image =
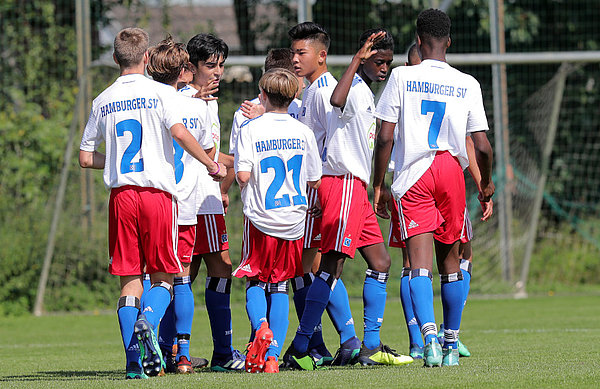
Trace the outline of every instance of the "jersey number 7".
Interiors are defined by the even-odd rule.
[[[300,173],[303,155],[298,154],[288,160],[286,170],[286,164],[279,156],[272,156],[262,159],[260,162],[261,173],[266,173],[269,169],[273,169],[275,174],[274,179],[267,190],[265,198],[265,207],[267,210],[277,208],[288,207],[293,201],[293,205],[298,205],[307,204],[306,197],[301,194],[300,181]],[[274,198],[281,188],[287,176],[288,171],[292,171],[292,179],[296,194],[292,198],[292,202],[288,194],[284,194],[278,198]]]
[[[427,100],[422,100],[421,107],[421,114],[426,115],[431,112],[433,113],[429,128],[428,135],[428,144],[431,149],[438,149],[437,141],[439,134],[443,118],[445,114],[446,107],[446,103],[437,101]]]

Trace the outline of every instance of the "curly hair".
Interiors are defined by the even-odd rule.
[[[450,34],[451,23],[450,19],[443,11],[436,9],[429,9],[421,12],[418,16],[416,25],[417,29],[417,34],[422,38],[429,37],[437,39],[448,38]]]
[[[374,44],[372,48],[374,50],[389,50],[394,51],[394,42],[393,38],[389,32],[383,28],[375,28],[364,31],[361,35],[359,39],[359,50],[364,45],[367,40],[372,34],[377,33],[382,31],[386,33],[383,39]]]

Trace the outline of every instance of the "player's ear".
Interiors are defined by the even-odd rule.
[[[144,52],[144,57],[143,59],[144,65],[147,65],[149,61],[149,53],[147,49],[145,53]]]
[[[320,65],[322,65],[326,62],[327,52],[327,51],[323,49],[319,51],[318,56],[319,57],[318,60]]]
[[[115,53],[113,51],[113,59],[115,63],[119,66],[120,66],[119,62],[118,61]]]
[[[451,45],[451,39],[452,38],[448,37],[447,45],[446,48],[449,48]]]

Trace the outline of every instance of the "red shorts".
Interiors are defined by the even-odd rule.
[[[303,275],[302,258],[303,238],[295,240],[287,240],[271,236],[264,233],[259,230],[246,218],[244,218],[244,227],[242,247],[242,260],[237,269],[233,272],[233,276],[240,278],[245,277],[256,279],[266,283],[275,283],[282,282],[295,277]]]
[[[355,249],[384,242],[378,222],[368,197],[366,184],[351,174],[340,176],[323,176],[318,192],[322,210],[321,232],[322,236],[322,254],[333,250],[354,257]]]
[[[465,230],[468,217],[466,217],[465,184],[463,171],[457,159],[445,150],[437,153],[432,164],[422,176],[399,200],[399,211],[401,238],[405,240],[413,236],[429,232],[433,232],[436,240],[442,243],[451,244],[466,237]]]
[[[321,238],[321,226],[322,218],[315,218],[311,213],[307,213],[305,224],[304,239],[303,248],[307,249],[312,248],[320,248],[322,239]],[[309,209],[315,205],[317,198],[317,190],[307,186],[307,190],[308,206]]]
[[[229,249],[227,232],[224,215],[220,214],[209,214],[207,215],[197,215],[198,224],[197,224],[196,238],[193,255],[199,255],[224,251]]]
[[[109,249],[110,261],[109,270],[112,275],[123,276],[140,275],[145,271],[148,275],[158,272],[177,273],[184,271],[177,257],[177,203],[170,193],[154,188],[131,186],[124,186],[111,189],[109,204]]]
[[[196,225],[178,225],[178,256],[179,260],[183,263],[191,263],[194,249],[195,245],[196,233]]]

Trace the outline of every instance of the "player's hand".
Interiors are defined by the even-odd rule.
[[[491,180],[487,183],[481,181],[481,188],[479,192],[478,198],[480,202],[486,203],[489,202],[493,195],[495,191],[495,187],[492,181]]]
[[[212,80],[208,85],[202,86],[198,92],[194,95],[194,97],[199,98],[205,101],[211,101],[216,100],[219,98],[211,95],[213,95],[219,91],[219,81],[217,80]]]
[[[315,218],[320,218],[322,215],[322,208],[319,200],[317,196],[314,206],[308,209],[308,213],[312,215]]]
[[[223,206],[224,210],[224,213],[227,214],[228,207],[229,205],[229,197],[227,193],[221,193]]]
[[[384,219],[388,219],[391,217],[388,213],[388,203],[391,199],[391,195],[388,190],[384,187],[374,187],[374,197],[373,204],[376,215]]]
[[[249,119],[253,119],[265,113],[265,107],[260,104],[257,104],[247,100],[245,100],[242,104],[240,109],[241,109],[243,115]]]
[[[485,222],[486,221],[492,216],[493,212],[493,200],[491,199],[487,202],[480,202],[482,209],[482,215],[481,220]]]
[[[215,164],[209,169],[209,174],[213,179],[215,181],[219,182],[223,180],[227,174],[227,170],[226,166],[221,163],[219,163],[215,162]]]
[[[377,50],[372,50],[372,48],[376,43],[380,41],[385,37],[386,33],[385,31],[381,31],[372,34],[367,40],[361,49],[357,52],[356,56],[362,60],[365,60],[369,58],[373,55],[377,53]]]

